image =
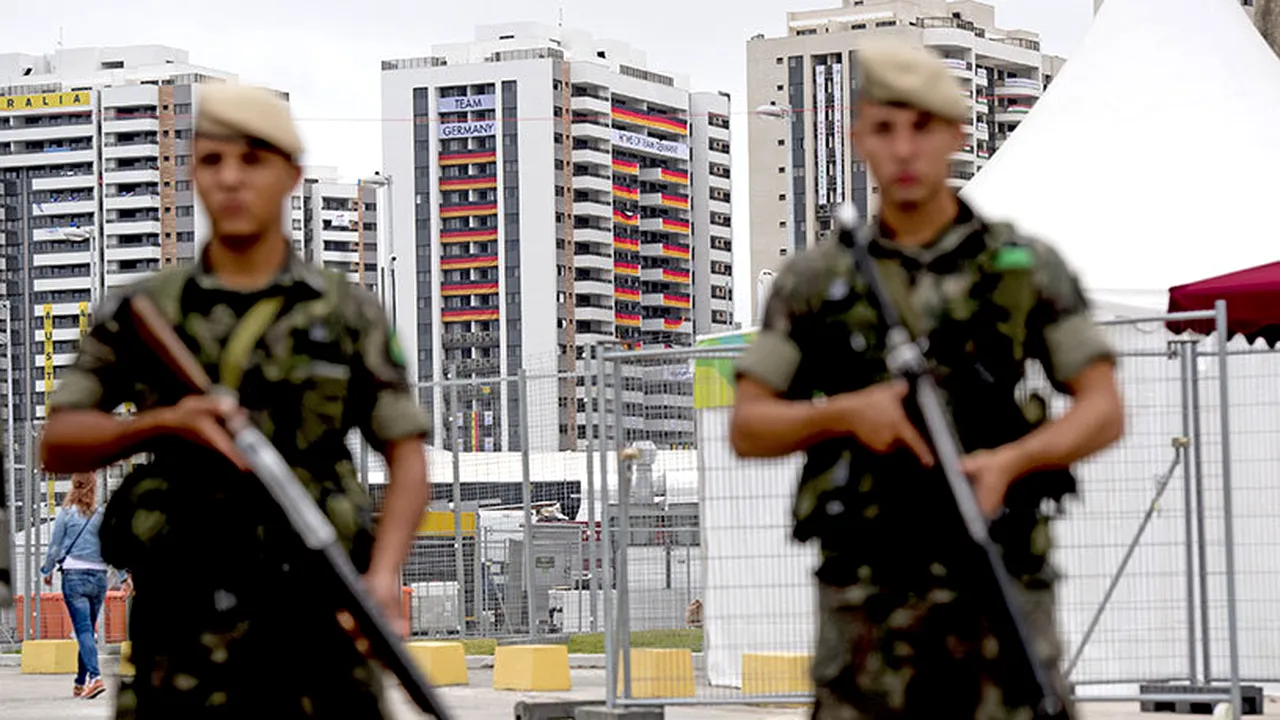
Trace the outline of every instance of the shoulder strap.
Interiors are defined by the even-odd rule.
[[[232,331],[224,348],[219,363],[219,383],[230,390],[238,390],[244,372],[248,365],[253,349],[275,319],[283,305],[283,297],[275,296],[260,300],[249,310]]]

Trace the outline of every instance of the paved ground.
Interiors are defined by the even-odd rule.
[[[92,718],[103,720],[111,717],[113,691],[90,702],[70,697],[71,676],[23,676],[17,667],[0,667],[0,720],[46,720],[50,718]],[[474,669],[470,671],[470,687],[441,688],[440,693],[454,717],[467,720],[512,720],[514,704],[520,700],[575,699],[603,699],[605,685],[603,670],[573,670],[572,678],[575,691],[545,695],[490,691],[492,674],[490,670]],[[752,720],[802,720],[807,717],[803,709],[720,706],[690,708],[670,707],[665,716],[671,720],[727,720],[731,718],[748,718]],[[1080,720],[1155,720],[1169,715],[1140,714],[1135,703],[1087,704],[1083,706]],[[414,711],[406,697],[397,689],[394,694],[398,720],[418,720],[426,717]],[[1280,717],[1280,704],[1272,697],[1265,708],[1267,717]]]

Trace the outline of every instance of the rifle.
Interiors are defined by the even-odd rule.
[[[283,511],[294,530],[301,538],[316,567],[330,576],[327,580],[339,589],[337,620],[363,654],[381,661],[396,677],[418,707],[439,720],[448,720],[430,684],[419,670],[366,590],[350,558],[339,542],[334,527],[301,484],[286,461],[261,431],[243,416],[227,423],[240,453]],[[215,385],[149,298],[139,295],[130,300],[133,318],[143,340],[175,374],[196,393],[235,395],[232,391]]]
[[[1000,597],[997,625],[1014,636],[1000,646],[1014,651],[1015,676],[1033,692],[1037,718],[1064,720],[1069,717],[1064,702],[1041,663],[1032,652],[1026,622],[1014,596],[1013,580],[1004,566],[999,549],[990,537],[988,522],[979,507],[972,487],[961,467],[962,447],[941,397],[938,385],[921,348],[903,324],[868,249],[870,237],[852,203],[844,203],[836,213],[841,242],[852,249],[858,269],[887,328],[885,361],[891,375],[909,383],[913,391],[912,396],[925,423],[926,437],[949,487],[970,537],[984,552],[990,574]]]

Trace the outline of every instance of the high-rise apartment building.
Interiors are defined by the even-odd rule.
[[[975,175],[1025,117],[1066,60],[1042,53],[1037,33],[996,27],[994,6],[972,0],[844,0],[839,8],[789,13],[787,35],[776,37],[755,36],[748,43],[748,106],[754,110],[769,105],[769,112],[753,112],[748,125],[750,148],[752,278],[767,270],[776,270],[788,256],[822,238],[833,227],[833,211],[841,202],[852,201],[866,218],[878,212],[877,183],[854,153],[847,134],[854,118],[858,46],[872,35],[897,35],[925,45],[940,54],[973,104],[973,120],[965,125],[965,147],[953,156],[950,184],[958,188]],[[753,308],[759,302],[753,286]]]
[[[207,224],[195,200],[188,170],[193,115],[201,84],[235,79],[231,74],[190,64],[185,51],[158,45],[110,48],[60,49],[49,55],[0,54],[0,104],[0,239],[3,249],[3,296],[12,317],[3,335],[11,344],[13,363],[0,392],[12,391],[13,458],[17,467],[30,468],[32,441],[46,413],[47,390],[73,360],[93,308],[106,290],[135,281],[164,266],[191,261]]]
[[[582,377],[589,346],[601,343],[653,346],[690,344],[695,335],[732,328],[732,261],[729,98],[721,93],[690,93],[684,79],[648,68],[643,53],[629,46],[554,27],[516,24],[480,27],[474,42],[435,47],[431,56],[383,62],[384,167],[392,178],[394,206],[405,210],[392,219],[397,265],[404,280],[397,289],[401,333],[413,376],[424,384],[447,377],[512,377],[523,367],[531,378],[560,373],[560,380],[529,380],[530,394],[540,413],[553,403],[558,407],[558,424],[543,417],[521,429],[519,400],[507,385],[462,390],[457,412],[447,412],[438,392],[424,397],[441,429],[448,415],[469,431],[452,433],[449,445],[471,451],[518,449],[525,430],[531,450],[575,449],[588,438]],[[623,394],[626,430],[670,446],[692,441],[692,386],[632,369]]]
[[[350,282],[362,285],[376,294],[383,285],[380,273],[378,234],[378,187],[370,182],[341,180],[337,168],[306,166],[303,173],[303,178],[291,196],[287,232],[292,239],[296,251],[308,261],[334,271],[344,273]]]

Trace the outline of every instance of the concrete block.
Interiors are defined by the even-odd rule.
[[[571,687],[567,645],[513,645],[496,647],[493,680],[493,690],[544,691],[570,691]]]
[[[131,661],[131,641],[125,641],[121,643],[119,666],[118,672],[120,676],[135,676],[136,670]]]
[[[695,693],[695,680],[691,649],[652,649],[632,648],[630,654],[631,698],[644,699],[693,697]],[[623,698],[625,689],[623,666],[620,658],[617,669],[618,677],[618,696]]]
[[[812,655],[801,653],[745,653],[743,657],[742,670],[742,690],[744,695],[751,696],[812,694],[813,688],[810,672],[812,661]]]
[[[66,639],[62,640],[29,640],[22,643],[21,673],[26,674],[75,674],[78,667],[78,644],[76,640]]]
[[[625,718],[629,720],[665,720],[665,709],[661,707],[626,708],[618,707],[612,709],[602,706],[579,707],[575,712],[574,720],[606,720],[610,718]]]
[[[467,685],[469,681],[465,649],[464,645],[459,642],[415,641],[406,644],[406,650],[433,686]]]

